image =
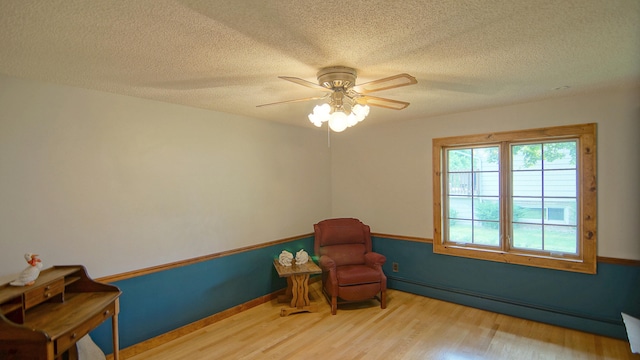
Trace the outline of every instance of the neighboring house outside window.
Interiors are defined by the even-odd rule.
[[[434,252],[444,254],[589,273],[596,272],[596,171],[595,124],[588,124],[539,129],[433,139],[434,190]]]

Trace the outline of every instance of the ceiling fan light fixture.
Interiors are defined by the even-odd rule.
[[[329,115],[331,111],[331,107],[330,104],[326,103],[325,103],[321,105],[316,105],[314,108],[314,113],[315,113],[321,116],[327,116]]]
[[[327,122],[330,129],[336,132],[340,132],[363,121],[369,114],[369,105],[379,107],[396,110],[402,110],[410,104],[407,102],[372,96],[367,94],[372,92],[391,89],[409,85],[416,84],[417,80],[411,75],[404,73],[356,85],[357,72],[353,68],[342,66],[332,66],[320,70],[317,74],[318,83],[316,84],[300,78],[284,76],[280,76],[279,78],[310,88],[329,93],[321,97],[311,97],[259,105],[263,106],[322,99],[329,102],[314,107],[313,112],[308,115],[309,120],[317,127],[321,127],[323,123]]]
[[[331,114],[329,121],[329,127],[335,132],[341,132],[345,130],[348,126],[348,117],[344,112],[340,111],[336,111]]]
[[[359,122],[359,120],[356,115],[352,112],[347,117],[347,126],[350,127],[354,126],[355,125]]]
[[[328,103],[315,106],[312,113],[308,115],[309,120],[317,127],[321,127],[324,122],[328,122],[331,129],[336,132],[344,131],[348,127],[352,127],[365,119],[369,112],[369,106],[358,104],[352,106],[349,114],[347,115],[342,106],[333,106]]]
[[[308,116],[309,120],[317,127],[321,127],[323,122],[321,118],[314,113],[310,113]]]
[[[352,107],[352,113],[355,114],[355,115],[359,122],[363,120],[368,116],[370,109],[368,105],[365,105],[357,104]]]
[[[312,113],[310,113],[308,117],[311,122],[317,127],[321,127],[323,123],[329,121],[330,118],[331,106],[327,103],[315,106]]]

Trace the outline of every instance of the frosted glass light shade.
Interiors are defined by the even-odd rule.
[[[329,120],[329,127],[335,132],[341,132],[345,130],[348,126],[348,121],[347,116],[344,112],[340,111],[337,111],[331,114],[331,118]]]
[[[314,113],[316,113],[319,115],[329,115],[331,110],[331,106],[327,103],[320,105],[316,105],[314,108]]]
[[[322,120],[315,112],[308,115],[309,120],[317,127],[321,127],[322,123]]]
[[[357,124],[359,121],[358,117],[352,112],[348,115],[347,119],[347,123],[348,127],[351,127]]]
[[[359,122],[363,120],[369,114],[369,110],[370,110],[369,106],[365,104],[365,105],[356,104],[352,109],[352,113],[355,114],[355,115]]]

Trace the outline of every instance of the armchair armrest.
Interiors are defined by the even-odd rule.
[[[336,266],[335,261],[328,256],[324,255],[322,256],[321,256],[319,260],[319,264],[322,269],[326,271],[335,271]]]
[[[372,252],[370,252],[365,254],[365,262],[367,266],[374,267],[381,267],[386,261],[386,257],[383,255],[378,253]]]
[[[337,293],[338,289],[338,284],[336,266],[335,261],[328,256],[324,255],[319,258],[319,264],[323,272],[322,275],[323,287],[327,281],[330,285],[332,293]]]

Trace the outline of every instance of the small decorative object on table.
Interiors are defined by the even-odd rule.
[[[302,249],[296,253],[295,261],[296,265],[301,265],[307,263],[309,260],[309,256],[307,252],[303,249]]]
[[[30,266],[23,270],[20,274],[18,278],[10,283],[10,285],[15,286],[29,286],[34,284],[40,273],[40,271],[43,265],[37,254],[27,253],[24,256],[27,262]]]
[[[283,250],[279,256],[279,258],[278,260],[281,265],[286,266],[292,266],[293,254],[285,250]]]

